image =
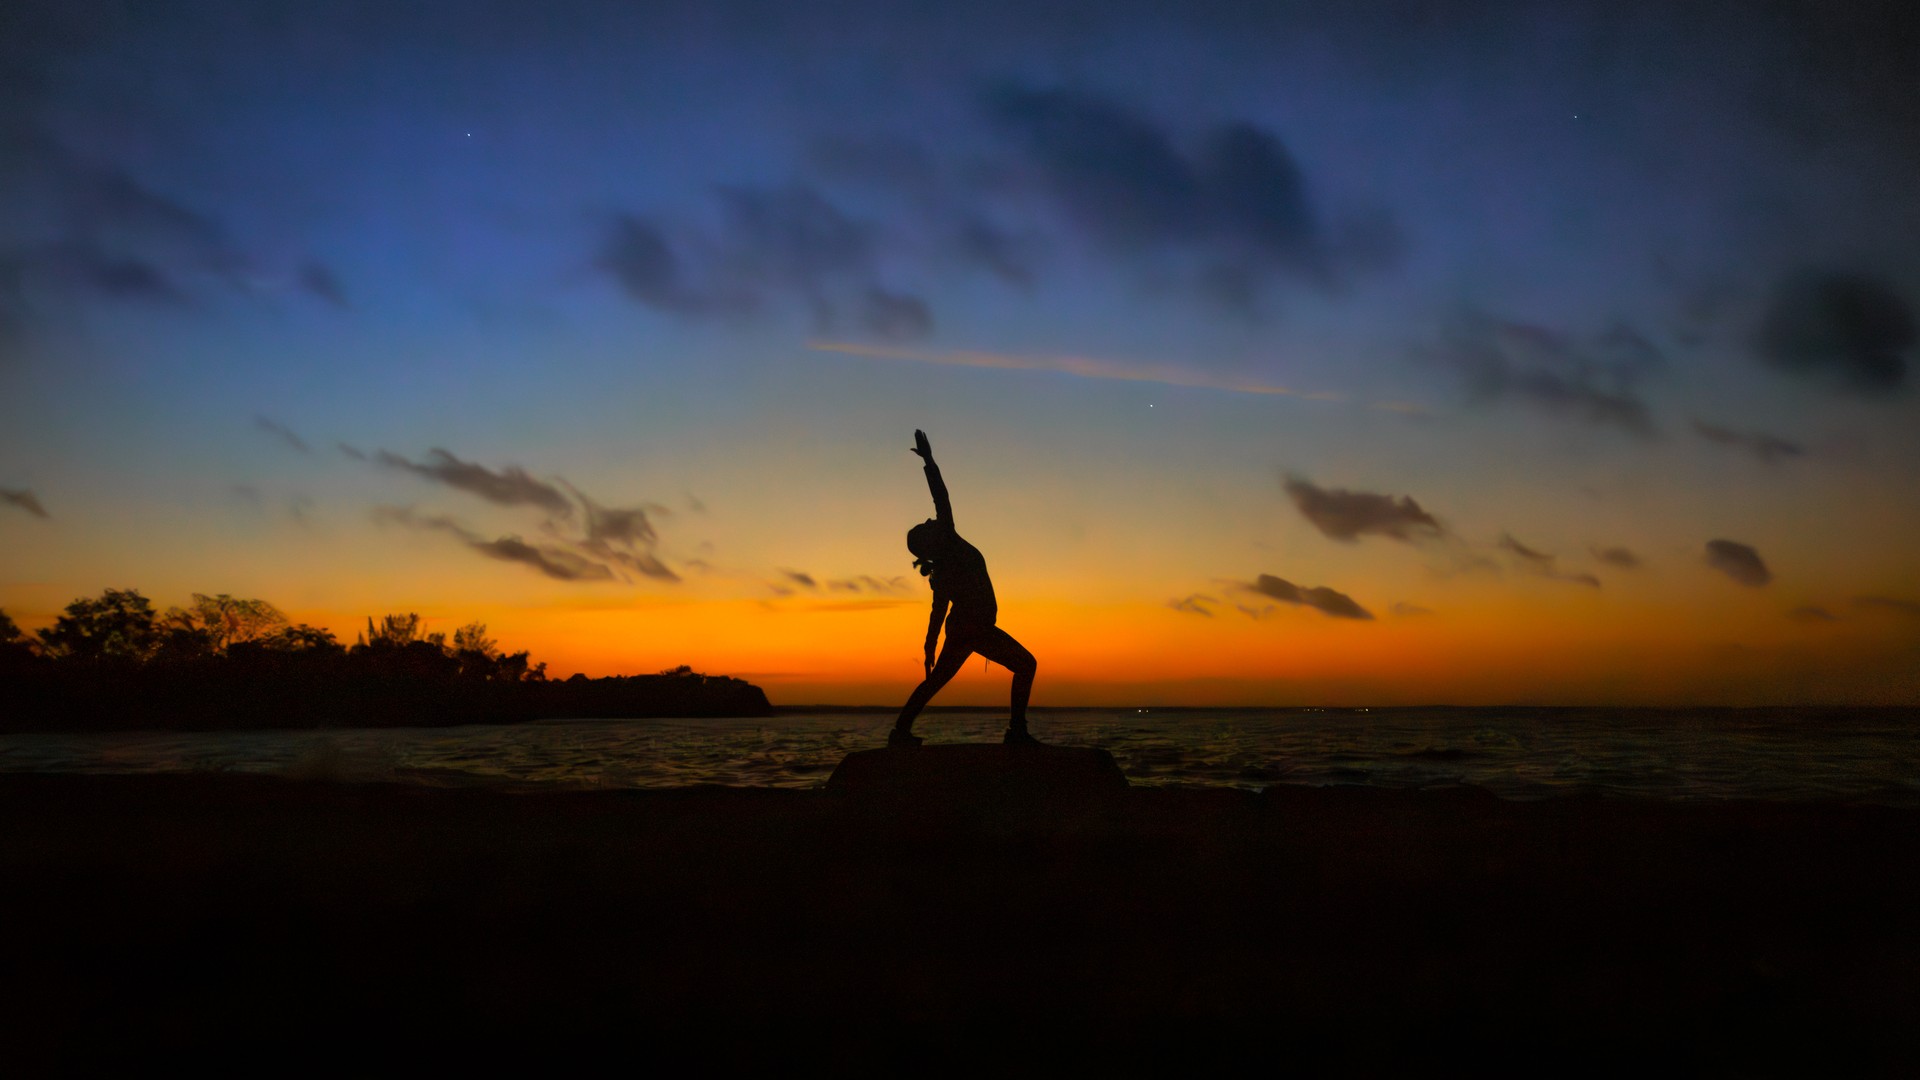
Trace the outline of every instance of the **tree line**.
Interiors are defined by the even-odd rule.
[[[543,718],[763,715],[771,710],[762,690],[739,679],[698,674],[685,665],[653,675],[551,681],[527,651],[504,652],[479,621],[451,633],[425,632],[417,612],[370,618],[351,646],[342,644],[331,630],[292,621],[267,600],[194,594],[190,605],[158,611],[137,589],[106,589],[100,596],[75,599],[51,625],[30,636],[0,609],[0,731],[409,726],[515,722]]]

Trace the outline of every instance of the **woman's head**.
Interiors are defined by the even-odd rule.
[[[933,561],[943,552],[945,531],[935,521],[930,519],[911,528],[907,534],[907,547],[916,556],[915,563],[924,577],[931,573]]]

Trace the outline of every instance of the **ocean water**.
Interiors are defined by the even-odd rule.
[[[1920,710],[1384,709],[1034,710],[1032,728],[1047,743],[1106,747],[1134,785],[1193,784],[1259,789],[1274,784],[1356,784],[1395,788],[1474,785],[1515,800],[1592,793],[1659,799],[1841,800],[1920,807]],[[0,735],[0,772],[121,773],[231,771],[452,786],[648,788],[704,784],[796,788],[818,787],[847,752],[883,745],[890,716],[849,711],[747,719],[551,721],[511,726],[192,733]],[[1005,713],[929,713],[915,727],[930,742],[998,741]]]

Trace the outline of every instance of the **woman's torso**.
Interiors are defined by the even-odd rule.
[[[952,606],[947,618],[948,624],[992,626],[997,618],[997,603],[984,558],[976,548],[955,533],[949,548],[936,563],[930,579],[935,595],[948,601]]]

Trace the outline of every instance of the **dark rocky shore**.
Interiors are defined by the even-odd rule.
[[[1413,793],[1339,788],[1065,790],[971,800],[951,791],[918,803],[881,793],[717,789],[537,793],[324,783],[242,775],[0,776],[0,925],[6,929],[0,1016],[19,1075],[116,1061],[399,1062],[397,1055],[459,1068],[526,1051],[557,1067],[609,1049],[636,1067],[676,1052],[707,1068],[751,1061],[791,1070],[897,1067],[920,1070],[1242,1065],[1264,1071],[1370,1073],[1482,1070],[1553,1074],[1677,1068],[1723,1074],[1908,1072],[1920,1059],[1920,813],[1834,805],[1668,804],[1581,798],[1513,804],[1472,789]]]

